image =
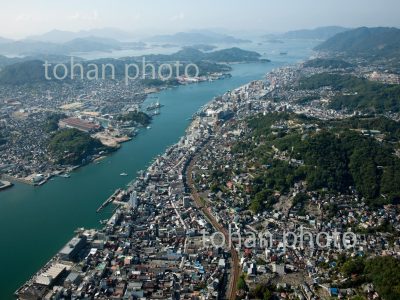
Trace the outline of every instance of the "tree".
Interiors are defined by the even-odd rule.
[[[266,189],[263,189],[263,190],[257,193],[251,203],[249,209],[254,213],[259,213],[265,210],[266,209],[271,209],[274,203],[276,203],[276,199],[273,196],[271,191]]]
[[[259,283],[251,292],[250,294],[251,298],[268,300],[272,299],[272,294],[271,289],[272,287],[262,283]]]
[[[47,116],[47,118],[44,127],[44,129],[45,131],[50,133],[56,131],[58,128],[58,121],[66,117],[65,116],[64,114],[58,114],[54,113]]]
[[[365,298],[361,296],[358,295],[353,297],[349,300],[365,300]]]
[[[396,204],[400,203],[400,162],[398,159],[394,159],[384,170],[381,181],[381,192],[388,195],[392,202]]]
[[[266,289],[263,294],[263,300],[270,300],[272,297],[272,293],[267,289]]]
[[[377,168],[374,161],[374,156],[371,152],[370,148],[365,145],[365,147],[358,147],[350,157],[350,165],[349,165],[351,172],[353,178],[358,191],[367,198],[372,199],[376,198],[379,194],[379,185],[377,172]]]
[[[245,280],[245,276],[243,273],[239,278],[237,285],[238,290],[248,291],[248,287]]]
[[[360,275],[363,273],[364,269],[364,262],[362,258],[357,258],[355,259],[351,259],[345,262],[342,267],[341,269],[343,273],[347,276],[356,275]]]
[[[59,163],[64,164],[78,164],[82,163],[82,160],[91,155],[92,155],[101,150],[109,150],[109,148],[102,145],[100,141],[91,137],[88,133],[82,132],[76,129],[66,129],[56,132],[50,139],[49,144],[49,148],[50,152],[55,160]]]
[[[391,256],[384,256],[380,257],[377,257],[367,260],[365,264],[365,270],[364,272],[367,278],[372,281],[378,292],[383,299],[388,300],[396,300],[400,299],[400,260],[397,259]]]
[[[141,124],[141,125],[146,126],[151,123],[151,117],[145,113],[143,112],[138,111],[135,111],[131,112],[127,113],[129,114],[120,115],[118,118],[118,120],[126,122],[129,122]]]

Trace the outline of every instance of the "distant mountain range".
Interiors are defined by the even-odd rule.
[[[209,31],[201,31],[197,32],[180,32],[175,34],[169,35],[157,35],[143,40],[146,42],[157,43],[169,43],[182,45],[203,44],[222,44],[220,43],[229,44],[235,44],[246,43],[250,42],[249,40],[239,39],[229,35],[221,34]]]
[[[0,37],[0,44],[7,43],[9,43],[13,41],[13,40]]]
[[[58,30],[53,30],[40,35],[36,35],[27,37],[27,40],[32,40],[41,42],[61,44],[69,42],[76,39],[86,39],[95,37],[100,38],[103,40],[132,41],[136,41],[141,40],[141,38],[138,34],[133,33],[114,28],[104,28],[102,29],[94,29],[75,32]],[[189,45],[195,44],[220,43],[226,43],[230,44],[250,42],[251,41],[236,38],[227,34],[219,33],[209,30],[193,30],[189,32],[181,32],[169,35],[158,35],[142,39],[143,41],[158,43],[169,43]],[[11,40],[6,41],[10,42]]]
[[[338,53],[346,54],[350,56],[367,57],[374,57],[378,59],[383,58],[394,58],[398,59],[400,56],[400,29],[395,28],[381,27],[372,28],[363,27],[340,33],[327,40],[315,48],[315,50],[339,54]]]
[[[313,29],[306,29],[293,31],[289,31],[285,33],[281,34],[273,34],[265,35],[264,38],[269,39],[275,39],[279,38],[286,39],[309,39],[326,40],[335,35],[342,32],[349,30],[349,28],[342,27],[338,26],[328,26],[326,27],[320,27]]]
[[[59,30],[53,30],[46,33],[40,35],[30,36],[26,39],[45,42],[56,43],[65,43],[79,38],[100,37],[106,39],[110,39],[122,41],[131,41],[138,37],[133,33],[127,32],[119,29],[113,28],[104,28],[100,29],[83,30],[78,32],[65,31]]]
[[[115,39],[90,36],[91,37],[77,38],[64,43],[57,43],[32,40],[27,39],[18,41],[6,41],[2,43],[0,41],[0,55],[32,55],[43,54],[64,55],[68,55],[74,52],[82,52],[103,51],[105,52],[115,50],[144,48],[145,44],[141,42],[121,42]]]
[[[8,57],[0,55],[0,68],[9,65],[20,62],[35,60],[40,60],[47,61],[50,63],[59,63],[70,62],[71,56],[64,55],[46,54],[36,54],[36,55],[20,57]],[[85,60],[77,56],[74,56],[74,61],[79,62],[77,61],[82,61]]]
[[[7,65],[13,64],[21,61],[21,59],[19,58],[11,58],[0,55],[0,71],[1,69],[1,68]]]
[[[222,62],[230,63],[243,62],[255,62],[260,60],[261,55],[257,52],[244,50],[236,47],[210,52],[203,52],[197,49],[189,47],[185,47],[185,48],[173,54],[167,55],[162,54],[154,55],[145,55],[147,61],[155,61],[159,62],[168,61],[194,62],[203,61],[207,61],[219,63]]]
[[[232,48],[209,52],[203,52],[193,48],[187,47],[173,54],[167,55],[146,55],[146,62],[153,61],[159,63],[180,61],[181,63],[186,62],[193,62],[199,65],[200,71],[202,66],[210,70],[211,64],[226,63],[255,62],[260,60],[261,55],[256,52],[244,50],[237,48]],[[43,83],[46,82],[43,63],[42,59],[12,58],[7,58],[0,55],[0,67],[3,62],[3,66],[0,70],[0,84],[9,84],[13,85]],[[97,64],[112,63],[116,68],[116,73],[124,74],[124,63],[140,63],[142,57],[138,56],[136,57],[127,57],[119,59],[106,59],[87,61],[83,61],[83,66],[92,63]],[[50,62],[65,59],[65,57],[52,55],[45,58]],[[52,74],[52,68],[49,66],[49,74]],[[68,67],[69,64],[68,60],[64,60]]]
[[[123,45],[119,41],[111,39],[107,39],[95,37],[88,37],[86,38],[77,38],[63,44],[63,46],[70,50],[68,51],[75,52],[79,52],[100,51],[107,51],[115,49],[119,49]]]
[[[132,33],[125,32],[117,29],[107,28],[109,29],[96,29],[85,31],[74,32],[54,30],[41,35],[31,36],[26,39],[16,41],[2,38],[0,36],[0,55],[20,55],[27,56],[41,54],[68,55],[75,52],[86,52],[99,51],[106,52],[115,50],[130,49],[142,49],[147,46],[145,42],[161,44],[171,44],[183,46],[200,45],[207,45],[207,48],[213,49],[213,44],[239,44],[249,42],[248,40],[238,39],[229,35],[217,33],[207,30],[202,30],[190,32],[182,32],[171,35],[157,35],[143,40],[146,42],[137,41],[132,41],[134,37]]]

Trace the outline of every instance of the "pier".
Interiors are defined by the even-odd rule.
[[[12,183],[8,181],[4,181],[0,180],[0,191],[10,187],[13,185]]]
[[[96,211],[98,213],[106,207],[115,200],[116,196],[122,191],[121,189],[117,189],[109,198],[104,201]]]

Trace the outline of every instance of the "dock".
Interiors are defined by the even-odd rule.
[[[2,174],[0,177],[0,179],[10,182],[16,182],[29,185],[34,185],[33,182],[27,180],[23,178],[16,177],[5,174]]]
[[[12,183],[8,181],[4,181],[0,180],[0,191],[8,188],[13,186],[13,184]]]
[[[109,198],[104,201],[96,211],[98,213],[106,207],[115,200],[116,196],[122,191],[121,189],[117,189]]]

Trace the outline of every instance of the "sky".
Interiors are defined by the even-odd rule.
[[[234,31],[282,32],[295,29],[314,28],[319,26],[338,25],[349,27],[372,26],[400,26],[400,1],[396,0],[67,0],[1,0],[0,17],[0,36],[10,38],[23,38],[30,35],[40,34],[54,29],[74,31],[97,28],[114,27],[127,31],[150,34],[161,33],[169,33],[195,29],[216,28]]]

